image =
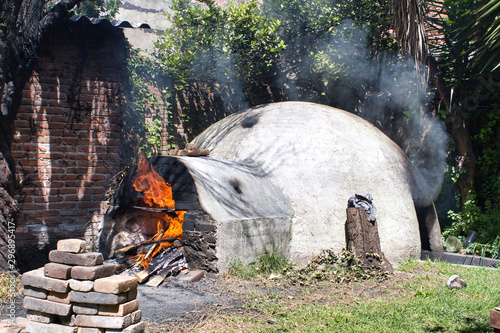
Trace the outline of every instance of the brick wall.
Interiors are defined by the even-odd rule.
[[[59,238],[86,238],[90,244],[95,241],[102,216],[107,208],[105,194],[111,179],[120,169],[120,103],[122,99],[122,78],[126,53],[122,29],[108,26],[77,23],[68,23],[48,32],[47,38],[43,41],[39,60],[32,77],[23,91],[23,100],[15,124],[15,134],[12,149],[17,165],[16,171],[20,186],[18,192],[20,211],[16,233],[17,248],[36,245],[40,248],[52,248]]]

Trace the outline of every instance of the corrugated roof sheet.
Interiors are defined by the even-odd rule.
[[[97,25],[99,24],[103,24],[121,28],[132,28],[151,29],[148,23],[135,23],[127,21],[121,20],[112,20],[101,18],[91,18],[84,16],[79,15],[75,15],[69,18],[72,22],[82,22],[89,23]]]

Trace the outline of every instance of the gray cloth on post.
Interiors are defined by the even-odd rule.
[[[374,222],[376,219],[377,208],[374,206],[372,195],[369,193],[364,194],[360,193],[355,193],[355,195],[354,196],[349,198],[348,203],[348,207],[360,207],[364,208],[366,213],[369,215],[367,219],[370,222]]]

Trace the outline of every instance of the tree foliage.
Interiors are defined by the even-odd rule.
[[[212,123],[231,113],[250,105],[259,104],[277,99],[274,81],[278,67],[280,52],[286,47],[277,32],[279,20],[266,20],[255,1],[223,8],[216,6],[213,1],[205,0],[204,6],[198,5],[191,6],[189,0],[175,0],[173,4],[174,13],[170,18],[174,27],[166,30],[158,42],[156,56],[161,66],[163,73],[170,83],[166,89],[172,113],[176,113],[179,106],[182,111],[185,128],[192,137]]]
[[[497,69],[498,61],[498,49],[494,48],[498,40],[498,34],[495,41],[495,32],[498,28],[499,6],[491,1],[461,0],[447,0],[443,1],[429,0],[427,4],[427,21],[433,33],[429,41],[429,56],[435,58],[436,74],[446,87],[447,95],[440,94],[441,100],[448,99],[448,103],[442,104],[441,115],[447,125],[448,131],[454,143],[450,152],[450,163],[456,166],[455,181],[458,185],[458,211],[450,213],[453,225],[448,233],[464,237],[471,230],[479,231],[483,242],[493,242],[500,233],[499,225],[500,217],[500,162],[499,157],[500,143],[498,139],[500,94],[498,92],[500,73]]]
[[[498,22],[500,5],[494,0],[378,0],[374,1],[362,0],[297,0],[289,1],[265,0],[259,5],[255,1],[223,8],[215,6],[213,1],[205,0],[202,5],[191,6],[189,0],[176,0],[173,7],[172,28],[165,32],[156,46],[156,55],[163,74],[171,81],[166,90],[171,113],[180,112],[189,128],[189,133],[192,137],[212,123],[228,114],[257,104],[286,100],[305,100],[335,106],[360,115],[380,128],[404,149],[429,182],[439,189],[447,153],[447,139],[437,118],[443,119],[451,141],[448,162],[458,172],[453,175],[459,186],[458,196],[463,215],[475,214],[476,226],[498,223],[499,192],[498,92]],[[483,227],[484,241],[491,240],[497,231]]]

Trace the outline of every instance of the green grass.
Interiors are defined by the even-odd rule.
[[[229,275],[234,276],[245,279],[256,277],[258,275],[263,275],[268,276],[273,273],[281,273],[292,264],[287,260],[285,256],[279,253],[273,251],[271,252],[265,252],[261,254],[257,262],[252,263],[249,265],[244,265],[239,258],[232,262],[230,266],[228,271]]]
[[[21,280],[22,280],[21,276],[16,276],[9,273],[0,273],[0,306],[8,302],[9,300],[22,294],[22,285]]]
[[[408,261],[401,264],[399,268],[401,272],[383,282],[362,282],[342,285],[332,284],[309,289],[291,298],[277,298],[264,294],[250,296],[247,305],[248,309],[255,309],[260,315],[223,315],[213,318],[213,323],[206,326],[206,332],[321,332],[415,332],[491,332],[489,325],[490,310],[500,305],[500,270],[459,266],[441,262],[422,262]],[[449,289],[446,285],[447,278],[455,274],[461,276],[469,285],[463,289]],[[371,293],[348,297],[365,288],[379,289],[377,296]],[[404,275],[404,279],[396,277]]]

